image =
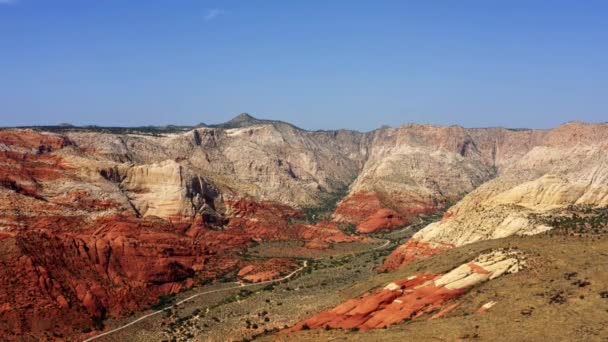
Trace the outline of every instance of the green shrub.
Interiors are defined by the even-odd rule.
[[[165,295],[158,297],[157,303],[152,306],[152,309],[158,310],[174,304],[176,300],[175,298],[175,294],[171,294]]]

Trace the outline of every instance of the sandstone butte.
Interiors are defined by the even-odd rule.
[[[525,264],[522,255],[514,251],[506,251],[498,250],[478,256],[475,260],[460,266],[445,274],[435,274],[425,273],[415,275],[389,283],[382,289],[375,292],[366,294],[359,298],[349,300],[329,310],[321,312],[283,331],[287,333],[307,329],[351,329],[356,328],[362,330],[376,329],[410,320],[421,319],[433,319],[442,317],[458,306],[458,297],[480,283],[496,278],[506,273],[517,273]]]
[[[386,259],[385,269],[393,269],[423,257],[472,242],[518,234],[535,234],[552,228],[531,221],[530,216],[574,205],[608,207],[608,135],[608,124],[569,123],[551,130],[466,129],[458,126],[443,127],[410,124],[397,128],[384,128],[365,133],[350,131],[306,131],[285,123],[242,116],[225,124],[152,135],[141,133],[113,133],[100,130],[74,129],[47,131],[26,129],[0,129],[0,298],[0,335],[9,338],[51,339],[55,336],[74,336],[94,327],[102,318],[119,317],[154,304],[160,295],[181,291],[200,282],[214,280],[247,267],[238,253],[254,243],[267,240],[301,240],[308,248],[326,248],[335,243],[358,241],[364,237],[346,234],[342,229],[351,224],[361,234],[393,230],[414,221],[417,216],[449,207],[442,221],[428,225]],[[339,202],[329,221],[305,223],[303,210],[324,206],[347,188],[347,195]],[[283,275],[288,268],[276,259],[276,272]]]

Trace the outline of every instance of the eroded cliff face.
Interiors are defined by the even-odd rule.
[[[502,238],[516,234],[521,235],[537,234],[553,228],[532,218],[538,215],[557,212],[573,205],[584,207],[606,207],[608,203],[608,125],[589,125],[578,123],[572,123],[544,133],[542,139],[525,154],[498,169],[498,177],[480,186],[447,211],[442,220],[429,225],[414,235],[412,239],[391,254],[385,264],[385,268],[394,269],[420,258],[424,258],[449,248],[483,240]]]
[[[177,175],[176,167],[180,166],[182,175],[193,175],[206,178],[228,199],[249,196],[259,200],[266,200],[298,207],[313,207],[319,205],[326,199],[326,195],[348,186],[357,175],[365,159],[364,142],[365,134],[347,131],[325,132],[313,132],[303,131],[286,124],[266,124],[239,128],[200,128],[184,133],[159,137],[86,133],[68,133],[68,137],[83,149],[90,151],[95,158],[127,165],[132,164],[140,169],[129,171],[136,177],[155,177],[152,169]],[[178,184],[178,180],[174,179],[173,183]],[[171,167],[169,161],[175,161]]]
[[[357,178],[351,186],[349,195],[340,203],[333,217],[334,221],[363,225],[360,230],[371,232],[377,229],[389,229],[401,226],[420,214],[427,214],[454,203],[484,183],[494,178],[506,167],[529,151],[540,142],[546,132],[529,130],[515,131],[497,128],[483,129],[466,129],[457,126],[443,127],[410,124],[396,129],[385,129],[371,132],[368,137],[368,155],[367,160]],[[401,219],[393,220],[395,215],[383,220],[377,220],[373,227],[368,223],[363,223],[373,215],[380,217],[379,211],[385,209],[394,210]]]

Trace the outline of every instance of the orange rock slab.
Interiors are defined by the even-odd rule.
[[[436,286],[433,281],[441,275],[430,274],[420,274],[412,278],[401,280],[393,283],[381,290],[368,294],[356,299],[352,299],[329,310],[320,313],[282,332],[291,332],[301,330],[305,327],[312,329],[320,329],[328,327],[334,329],[346,329],[357,328],[364,330],[380,328],[408,320],[417,318],[425,314],[440,311],[443,307],[450,308],[447,303],[463,294],[467,290],[461,289],[450,289],[440,286]]]
[[[378,210],[373,214],[357,226],[357,232],[362,233],[374,233],[384,231],[389,231],[395,228],[400,227],[405,225],[409,222],[393,210],[384,208]]]
[[[433,246],[427,243],[410,239],[409,241],[395,249],[386,259],[382,266],[378,269],[381,271],[392,271],[405,266],[415,261],[425,259],[431,257],[431,256],[445,251],[453,247],[447,244]]]

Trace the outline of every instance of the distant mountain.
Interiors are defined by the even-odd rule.
[[[213,128],[222,128],[227,129],[248,127],[251,126],[265,124],[271,124],[275,125],[277,124],[282,125],[286,125],[290,126],[299,130],[304,130],[289,123],[282,121],[276,120],[258,119],[247,113],[242,113],[227,122],[206,126]]]

